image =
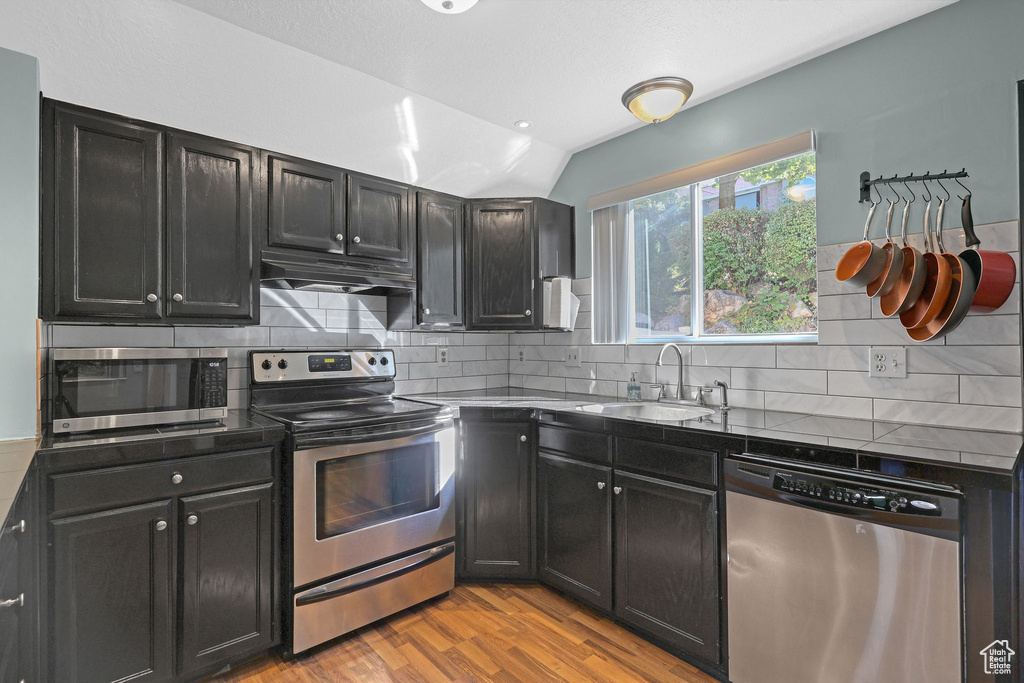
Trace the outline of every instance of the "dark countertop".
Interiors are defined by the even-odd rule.
[[[491,411],[521,408],[531,408],[558,413],[577,423],[598,426],[605,420],[636,422],[702,432],[736,436],[751,441],[769,441],[793,443],[854,452],[859,455],[946,464],[1007,474],[1012,470],[1024,444],[1024,434],[917,425],[871,420],[819,416],[800,413],[733,408],[724,416],[719,412],[702,421],[656,422],[577,411],[576,407],[584,404],[622,402],[616,398],[507,388],[501,389],[420,395],[415,398],[442,403],[460,411]]]

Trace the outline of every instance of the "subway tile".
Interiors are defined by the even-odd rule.
[[[436,362],[437,354],[437,348],[432,346],[406,346],[394,348],[397,362],[402,363],[411,363]]]
[[[566,379],[554,377],[538,376],[528,375],[523,377],[523,388],[532,390],[562,392],[566,392]]]
[[[332,329],[365,331],[386,329],[386,312],[380,311],[349,309],[351,310],[326,310],[326,327]]]
[[[848,417],[858,419],[872,419],[872,399],[864,398],[826,396],[811,394],[803,394],[776,392],[765,392],[765,409],[786,412],[797,412],[838,417]]]
[[[872,300],[862,293],[853,293],[819,297],[818,321],[834,320],[867,319],[873,317],[873,310]]]
[[[580,379],[566,378],[565,383],[566,391],[572,393],[592,395],[596,397],[615,397],[617,394],[617,382],[613,381],[604,381],[593,379]]]
[[[632,375],[635,374],[638,381],[650,383],[655,382],[655,366],[647,365],[629,365],[602,363],[596,365],[598,379],[606,380],[629,381]]]
[[[326,325],[327,312],[321,309],[270,307],[266,307],[261,309],[261,327],[292,327],[310,329],[324,329]]]
[[[1016,408],[892,400],[874,398],[874,419],[896,422],[998,431],[1020,431],[1022,420],[1021,408]]]
[[[229,364],[227,376],[227,389],[248,389],[249,373],[248,368],[231,368]]]
[[[510,374],[523,375],[548,375],[549,366],[547,361],[529,361],[519,362],[516,356],[509,363],[509,370]]]
[[[484,375],[508,373],[509,369],[509,364],[507,360],[494,360],[490,361],[465,361],[462,363],[463,367],[463,374],[467,376],[474,375]]]
[[[270,328],[256,327],[215,328],[211,327],[177,327],[174,331],[175,346],[182,347],[222,347],[237,346],[252,347],[267,346],[273,343],[270,338]]]
[[[1020,316],[1014,315],[999,315],[993,314],[968,316],[958,327],[947,335],[945,339],[947,345],[962,346],[979,344],[984,345],[1020,345]]]
[[[466,338],[462,343],[469,345],[508,345],[511,343],[510,339],[513,335],[506,333],[493,333],[467,332],[462,335]]]
[[[818,245],[816,252],[817,271],[831,271],[835,269],[839,261],[842,257],[856,242],[849,242],[835,245]]]
[[[978,375],[1006,375],[1021,376],[1021,348],[1014,346],[974,346],[967,349],[961,346],[925,346],[908,348],[907,353],[908,372]]]
[[[828,375],[826,371],[818,370],[742,368],[732,367],[731,372],[731,380],[730,385],[740,389],[750,389],[815,394],[828,394]]]
[[[776,352],[776,347],[771,345],[745,345],[710,344],[692,348],[690,363],[695,366],[701,365],[739,367],[754,368],[775,368],[777,363]]]
[[[324,309],[357,310],[386,311],[386,296],[376,296],[330,292],[318,292],[319,300],[318,307]]]
[[[964,404],[1021,407],[1022,395],[1022,385],[1020,376],[1011,377],[981,376],[960,375],[960,384],[959,401]]]
[[[588,295],[592,294],[592,278],[581,278],[573,280],[571,288],[572,288],[572,292],[578,296]]]
[[[455,361],[481,361],[486,360],[488,347],[484,346],[469,346],[463,345],[457,346],[449,347],[449,359]]]
[[[269,328],[270,338],[270,344],[279,348],[298,347],[304,347],[308,348],[317,347],[342,349],[349,346],[349,333],[338,331],[308,330],[297,328]]]
[[[828,394],[838,396],[854,396],[870,398],[878,397],[887,399],[926,400],[938,402],[957,403],[960,394],[958,377],[954,375],[909,374],[906,378],[900,379],[869,377],[867,372],[829,371],[828,376]],[[1020,385],[1018,381],[1018,401],[1020,397]]]
[[[248,391],[243,389],[229,389],[227,399],[227,407],[232,410],[247,409],[249,405]]]
[[[654,365],[657,361],[663,346],[635,344],[624,346],[625,352],[625,363],[630,364],[643,364]],[[673,351],[669,350],[665,354],[666,363],[670,363],[674,365],[678,363],[678,357]],[[684,364],[688,363],[689,353],[690,349],[687,347],[679,346],[683,353]]]
[[[442,332],[410,332],[410,344],[421,346],[447,346],[462,345],[464,342],[464,336],[469,336],[460,333]]]
[[[508,346],[488,346],[484,347],[486,351],[485,358],[488,360],[506,360],[510,358],[510,351]]]
[[[388,347],[395,346],[396,342],[400,343],[402,333],[396,333],[381,329],[382,330],[353,330],[348,332],[348,346],[351,348],[361,348],[365,347],[372,348]]]
[[[476,390],[486,389],[486,380],[484,376],[476,376],[474,377],[438,378],[437,382],[438,392],[446,392]]]
[[[260,291],[261,319],[267,307],[279,307],[305,309],[319,309],[319,296],[317,292],[309,291],[299,291],[262,287]]]
[[[523,382],[525,375],[520,375],[510,374],[508,377],[508,386],[511,388],[519,388],[523,386]]]
[[[597,378],[597,365],[592,363],[583,363],[578,367],[569,367],[562,363],[556,364],[553,363],[549,365],[549,374],[552,376],[593,379]]]
[[[907,335],[905,330],[897,319],[874,319],[876,320],[828,321],[819,321],[818,340],[819,345],[864,346],[904,346],[915,343]],[[926,345],[939,345],[943,343],[943,338],[925,342]]]
[[[780,345],[776,347],[777,367],[782,368],[828,369],[843,370],[862,370],[867,368],[868,358],[868,351],[866,346],[819,346],[800,344]],[[908,353],[908,366],[910,361]]]
[[[438,391],[437,379],[429,379],[395,381],[395,389],[397,394],[403,395],[432,394]]]
[[[444,377],[461,377],[463,374],[463,367],[461,363],[454,362],[445,367],[435,363],[413,363],[408,365],[409,379],[420,379]]]
[[[819,297],[824,296],[842,294],[863,293],[863,287],[858,287],[848,282],[841,282],[836,279],[833,271],[823,271],[818,273],[817,284],[817,293]]]
[[[744,408],[763,410],[765,407],[765,392],[761,391],[729,388],[729,403],[731,407]],[[720,405],[720,398],[717,398],[715,403]]]
[[[621,345],[594,345],[590,346],[582,347],[580,355],[581,361],[587,362],[610,363],[625,363],[625,347]]]
[[[56,348],[72,347],[76,348],[89,347],[175,347],[175,328],[167,327],[122,326],[104,325],[56,325],[49,325],[52,345]]]
[[[509,386],[509,374],[492,375],[486,375],[486,388],[490,389],[493,388],[503,388]]]
[[[524,358],[528,361],[549,361],[561,363],[565,361],[566,349],[566,345],[558,345],[556,346],[526,346]]]

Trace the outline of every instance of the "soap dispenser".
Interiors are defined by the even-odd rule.
[[[633,372],[627,385],[627,401],[641,401],[641,386],[636,377],[636,372]]]

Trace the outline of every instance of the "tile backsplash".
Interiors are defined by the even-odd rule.
[[[711,386],[716,378],[728,382],[731,405],[816,414],[1017,432],[1022,430],[1021,322],[1018,221],[976,227],[985,248],[1008,251],[1018,263],[1018,280],[1010,299],[994,314],[970,314],[960,327],[942,340],[919,344],[909,341],[898,321],[881,317],[876,303],[854,287],[834,280],[834,265],[852,243],[818,248],[819,335],[817,344],[717,344],[683,345],[685,386]],[[260,327],[163,327],[43,324],[42,347],[129,346],[227,347],[229,351],[229,407],[246,405],[246,351],[251,348],[298,348],[391,347],[397,352],[397,392],[409,394],[510,387],[625,398],[630,373],[636,372],[646,398],[654,398],[650,383],[663,383],[674,393],[678,372],[674,354],[666,354],[666,366],[656,367],[660,344],[598,345],[592,345],[590,279],[579,279],[572,286],[582,304],[575,332],[491,333],[443,332],[389,332],[386,328],[386,298],[378,296],[262,289]],[[907,379],[868,378],[868,345],[907,346]],[[580,367],[569,367],[564,361],[569,346],[580,346]],[[962,235],[945,237],[949,250],[962,249]],[[438,363],[437,346],[448,346],[448,366]],[[914,234],[911,243],[921,249],[920,234]],[[719,391],[713,391],[710,402],[720,403]]]

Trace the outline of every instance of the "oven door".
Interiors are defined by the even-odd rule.
[[[455,436],[451,419],[437,423],[415,426],[401,432],[392,425],[383,433],[336,439],[343,442],[310,448],[317,440],[297,443],[293,458],[293,584],[296,588],[450,539],[455,535],[454,492]]]

